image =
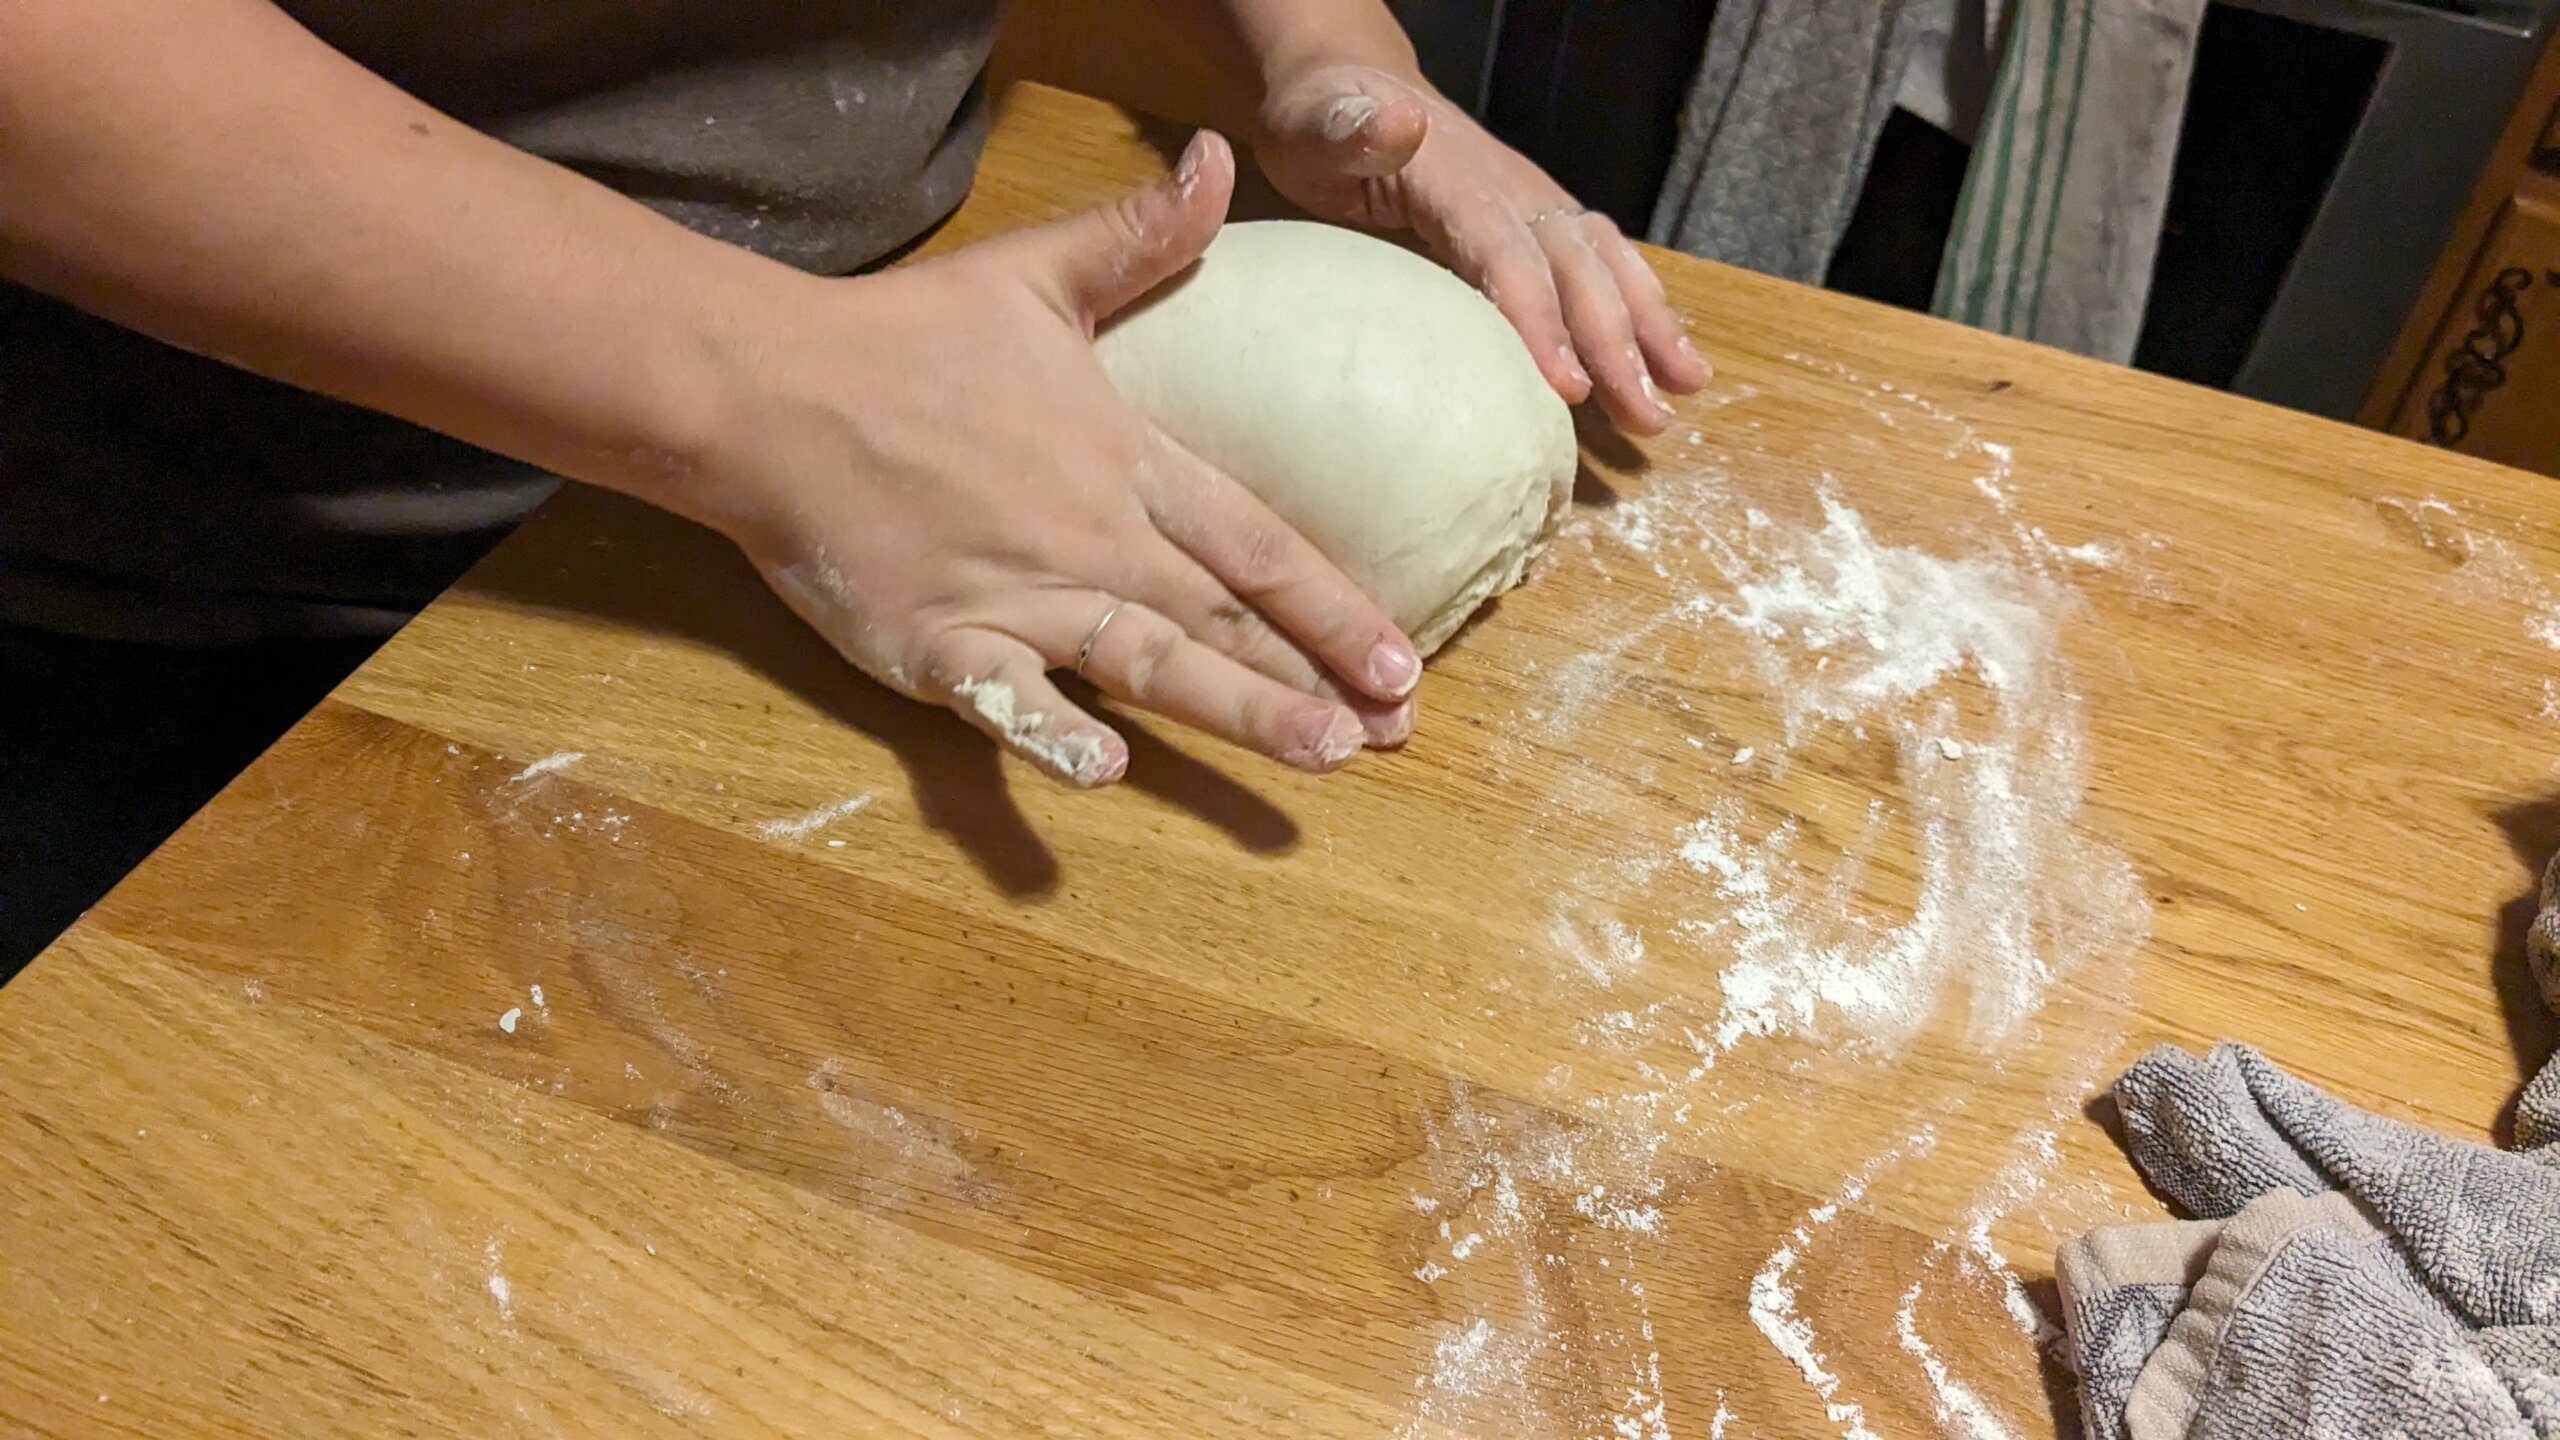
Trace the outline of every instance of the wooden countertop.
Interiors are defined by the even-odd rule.
[[[2520,968],[2531,864],[2560,842],[2560,591],[2552,481],[1668,255],[1659,264],[1721,372],[1658,444],[1590,434],[1588,505],[1544,574],[1436,660],[1413,744],[1314,781],[1179,733],[1137,731],[1130,784],[1070,794],[843,669],[716,539],[609,496],[566,493],[319,709],[0,996],[0,1427],[38,1434],[1324,1434],[1932,1435],[1987,1414],[2009,1435],[2050,1434],[2073,1400],[2031,1339],[2057,1235],[2158,1210],[2084,1105],[2147,1046],[2241,1038],[2357,1104],[2483,1137],[2553,1037]],[[1161,136],[1089,101],[1017,90],[950,245],[1090,204],[1163,164]]]

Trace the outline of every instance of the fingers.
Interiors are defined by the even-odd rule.
[[[1595,398],[1616,424],[1635,433],[1658,433],[1672,418],[1661,392],[1688,393],[1702,386],[1713,371],[1688,338],[1656,274],[1607,216],[1565,206],[1538,213],[1527,221],[1511,220],[1492,238],[1455,230],[1430,237],[1458,274],[1476,285],[1509,318],[1552,388],[1570,404]]]
[[[1049,281],[1051,301],[1061,313],[1091,332],[1096,323],[1121,310],[1195,262],[1222,225],[1236,176],[1233,152],[1221,136],[1206,130],[1195,133],[1170,178],[1131,192],[1096,210],[986,243],[993,247],[1033,251]]]
[[[1068,700],[1048,678],[1049,660],[1020,639],[988,629],[963,628],[939,636],[913,685],[920,697],[945,704],[1013,753],[1067,784],[1090,789],[1115,782],[1127,772],[1128,752],[1124,739]]]
[[[1614,280],[1627,309],[1638,344],[1656,381],[1664,388],[1683,394],[1694,392],[1712,378],[1712,368],[1693,346],[1657,275],[1634,243],[1601,218],[1606,233],[1595,237],[1594,246]]]
[[[1359,717],[1346,707],[1288,686],[1200,643],[1169,618],[1145,606],[1097,595],[1087,607],[1044,603],[1040,614],[1021,617],[1030,638],[1061,668],[1073,665],[1089,640],[1080,673],[1115,698],[1269,756],[1295,768],[1317,772],[1337,770],[1363,748],[1366,737]],[[1083,621],[1073,636],[1057,626],[1070,616]]]
[[[1412,87],[1368,65],[1336,65],[1313,71],[1272,96],[1264,107],[1263,120],[1270,144],[1287,153],[1284,163],[1319,165],[1339,175],[1378,179],[1400,172],[1419,150],[1429,127],[1428,105]]]
[[[1238,597],[1254,607],[1349,686],[1379,701],[1398,701],[1410,693],[1420,678],[1420,657],[1389,615],[1308,541],[1238,483],[1159,434],[1157,442],[1164,463],[1151,467],[1139,493],[1159,531]]]
[[[1602,407],[1621,428],[1645,435],[1661,431],[1671,418],[1635,338],[1630,310],[1614,276],[1600,257],[1584,227],[1589,217],[1560,213],[1534,226],[1549,260],[1559,301],[1576,347],[1595,383],[1595,394]]]
[[[1200,564],[1168,542],[1159,540],[1155,559],[1131,558],[1124,594],[1148,597],[1152,605],[1200,643],[1289,688],[1347,706],[1359,719],[1368,745],[1383,748],[1399,745],[1410,736],[1415,718],[1414,701],[1389,702],[1373,699],[1340,683],[1323,664],[1279,631],[1261,613],[1239,600]]]
[[[1049,677],[1051,670],[1076,670],[1108,695],[1308,772],[1335,771],[1368,743],[1395,743],[1410,729],[1411,706],[1377,707],[1383,720],[1402,712],[1391,741],[1373,738],[1373,721],[1348,704],[1272,677],[1204,643],[1155,609],[1088,591],[1066,603],[1054,592],[1024,592],[982,624],[954,628],[933,639],[905,687],[920,698],[946,705],[1016,755],[1069,785],[1091,789],[1122,779],[1129,761],[1124,738],[1066,698]]]
[[[1570,404],[1578,404],[1592,395],[1594,380],[1577,355],[1547,258],[1531,236],[1522,235],[1502,247],[1474,275],[1460,274],[1474,282],[1518,330],[1545,379]]]

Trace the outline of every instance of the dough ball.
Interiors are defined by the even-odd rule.
[[[1568,504],[1578,455],[1571,418],[1500,311],[1466,284],[1423,257],[1354,231],[1305,221],[1228,224],[1197,265],[1105,330],[1096,349],[1117,387],[1165,432],[1254,491],[1387,609],[1426,656],[1446,641],[1485,600],[1513,586]]]

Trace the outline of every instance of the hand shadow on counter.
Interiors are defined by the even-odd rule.
[[[2560,1016],[2555,1016],[2535,982],[2527,953],[2527,936],[2540,910],[2541,877],[2555,854],[2560,854],[2560,795],[2501,808],[2492,814],[2524,871],[2521,893],[2500,910],[2496,948],[2490,961],[2490,977],[2498,997],[2519,1077],[2518,1091],[2508,1099],[2495,1121],[2494,1132],[2498,1145],[2512,1148],[2521,1089],[2560,1048]]]
[[[998,891],[1013,900],[1045,897],[1061,883],[1060,863],[1018,805],[996,744],[949,710],[908,700],[861,674],[784,606],[733,544],[711,531],[630,498],[569,484],[514,538],[494,551],[456,587],[527,609],[584,615],[729,653],[814,708],[886,747],[904,768],[923,823],[949,836]],[[1286,812],[1223,771],[1172,747],[1146,726],[1113,709],[1102,714],[1127,740],[1131,759],[1125,784],[1207,822],[1255,854],[1283,853],[1295,847],[1300,829]],[[1064,688],[1078,704],[1095,705],[1095,693],[1070,681]]]

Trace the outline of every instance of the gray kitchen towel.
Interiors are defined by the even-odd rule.
[[[1857,200],[1878,136],[1895,100],[1916,40],[1926,30],[1945,31],[1952,0],[1721,0],[1710,22],[1704,54],[1682,111],[1673,156],[1647,232],[1652,242],[1785,278],[1820,284]]]
[[[2560,1440],[2560,1058],[2547,1061],[2520,1097],[2513,1152],[2453,1139],[2353,1108],[2286,1073],[2253,1048],[2223,1043],[2202,1057],[2165,1045],[2135,1063],[2113,1087],[2132,1160],[2155,1187],[2198,1219],[2189,1223],[2108,1227],[2069,1242],[2056,1257],[2087,1431],[2096,1440],[2259,1440],[2278,1435],[2399,1436],[2415,1440]],[[2542,911],[2528,933],[2527,960],[2547,999],[2560,1003],[2560,859],[2541,883]]]
[[[2132,359],[2144,315],[2206,0],[2006,0],[1998,26],[1975,34],[2004,34],[2000,61],[1940,268],[1932,310],[1943,317],[2120,363]]]
[[[2221,1222],[2201,1221],[2105,1226],[2069,1242],[2056,1253],[2056,1277],[2063,1296],[2066,1332],[2072,1339],[2088,1440],[2124,1440],[2123,1418],[2142,1371],[2165,1340],[2211,1257]]]
[[[2526,1410],[2529,1364],[2512,1385],[2474,1335],[2429,1293],[2386,1235],[2341,1190],[2312,1195],[2277,1189],[2252,1201],[2233,1218],[2182,1225],[2110,1227],[2066,1248],[2056,1261],[2083,1356],[2083,1416],[2093,1440],[2246,1440],[2295,1435],[2540,1440]],[[2123,1231],[2177,1232],[2152,1239],[2151,1269],[2123,1262],[2142,1247],[2126,1242]],[[2108,1295],[2138,1295],[2148,1310],[2137,1320],[2105,1300]],[[2161,1290],[2175,1297],[2169,1324],[2156,1324]]]

